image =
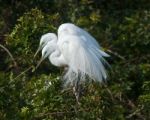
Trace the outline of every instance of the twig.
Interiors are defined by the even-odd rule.
[[[59,115],[72,113],[76,113],[76,111],[67,111],[65,112],[57,112],[45,113],[46,114],[42,113],[38,115],[40,116],[35,116],[35,118],[39,118],[50,115]]]
[[[110,94],[110,96],[112,100],[113,102],[114,100],[114,99],[113,95],[111,91],[107,86],[107,85],[104,84],[104,86],[109,94]]]
[[[116,52],[111,51],[113,50],[107,49],[106,50],[106,51],[114,55],[123,60],[125,60],[125,58]]]
[[[41,113],[37,116],[35,116],[35,118],[39,118],[50,115],[60,115],[65,114],[76,113],[84,111],[82,110],[77,110],[79,111],[76,110],[74,111],[70,111],[60,112],[62,111],[58,112],[56,110],[56,112],[42,113]],[[87,108],[88,109],[84,109],[85,112],[89,112],[89,109]]]
[[[128,118],[128,119],[132,117],[141,111],[144,107],[143,105],[141,108],[136,110],[132,113],[125,117],[127,118]]]
[[[24,74],[25,73],[29,71],[33,66],[28,67],[27,69],[22,72],[17,76],[12,80],[14,80],[18,78]]]
[[[1,44],[0,43],[0,47],[4,49],[8,54],[13,62],[15,67],[17,67],[18,66],[13,56],[7,48]]]

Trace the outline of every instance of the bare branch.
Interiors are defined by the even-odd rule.
[[[0,47],[6,51],[10,57],[13,62],[15,67],[17,67],[18,66],[13,56],[7,48],[1,44],[0,43]]]
[[[55,112],[45,113],[41,113],[37,116],[34,117],[36,118],[40,118],[45,116],[58,115],[68,114],[73,113],[77,113],[74,111],[67,111],[63,112]]]
[[[32,66],[31,66],[26,69],[13,79],[14,80],[18,78],[27,72],[32,68],[34,67]]]
[[[113,50],[107,49],[106,50],[106,51],[114,55],[123,60],[125,60],[125,58],[116,52],[111,51]]]
[[[143,105],[141,108],[136,110],[132,113],[125,117],[128,119],[131,118],[135,115],[139,113],[144,107]]]

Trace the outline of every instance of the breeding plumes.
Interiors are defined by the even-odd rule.
[[[45,34],[41,37],[40,44],[38,51],[42,49],[42,57],[41,61],[48,57],[51,63],[56,66],[58,67],[62,67],[63,66],[67,67],[67,70],[64,76],[64,85],[66,86],[70,85],[72,86],[76,86],[80,83],[84,83],[87,80],[93,80],[99,82],[105,81],[107,77],[107,73],[104,66],[107,63],[104,57],[109,57],[109,55],[102,50],[102,49],[94,37],[92,37],[89,33],[77,26],[73,24],[69,23],[66,23],[59,26],[58,31],[58,37],[57,35],[53,33],[49,33]]]

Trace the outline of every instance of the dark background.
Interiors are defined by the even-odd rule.
[[[146,120],[150,119],[150,0],[68,0],[0,0],[0,118],[3,120],[28,120],[41,119],[46,120],[53,119],[86,120],[91,119],[96,120]],[[109,77],[107,83],[103,85],[96,83],[86,83],[84,87],[84,93],[80,100],[81,104],[79,107],[76,102],[76,101],[71,89],[63,89],[61,80],[60,79],[63,70],[55,67],[50,64],[48,60],[44,61],[36,71],[34,66],[35,66],[39,60],[41,55],[39,54],[36,59],[33,59],[34,54],[38,46],[41,35],[50,32],[56,32],[59,25],[66,22],[71,22],[81,27],[91,33],[97,40],[107,53],[111,54],[111,57],[107,59],[111,65],[111,69],[108,69]]]

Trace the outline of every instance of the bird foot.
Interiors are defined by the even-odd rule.
[[[80,96],[80,92],[79,89],[78,89],[75,87],[73,87],[73,91],[78,105],[82,105],[81,104],[79,101]]]

